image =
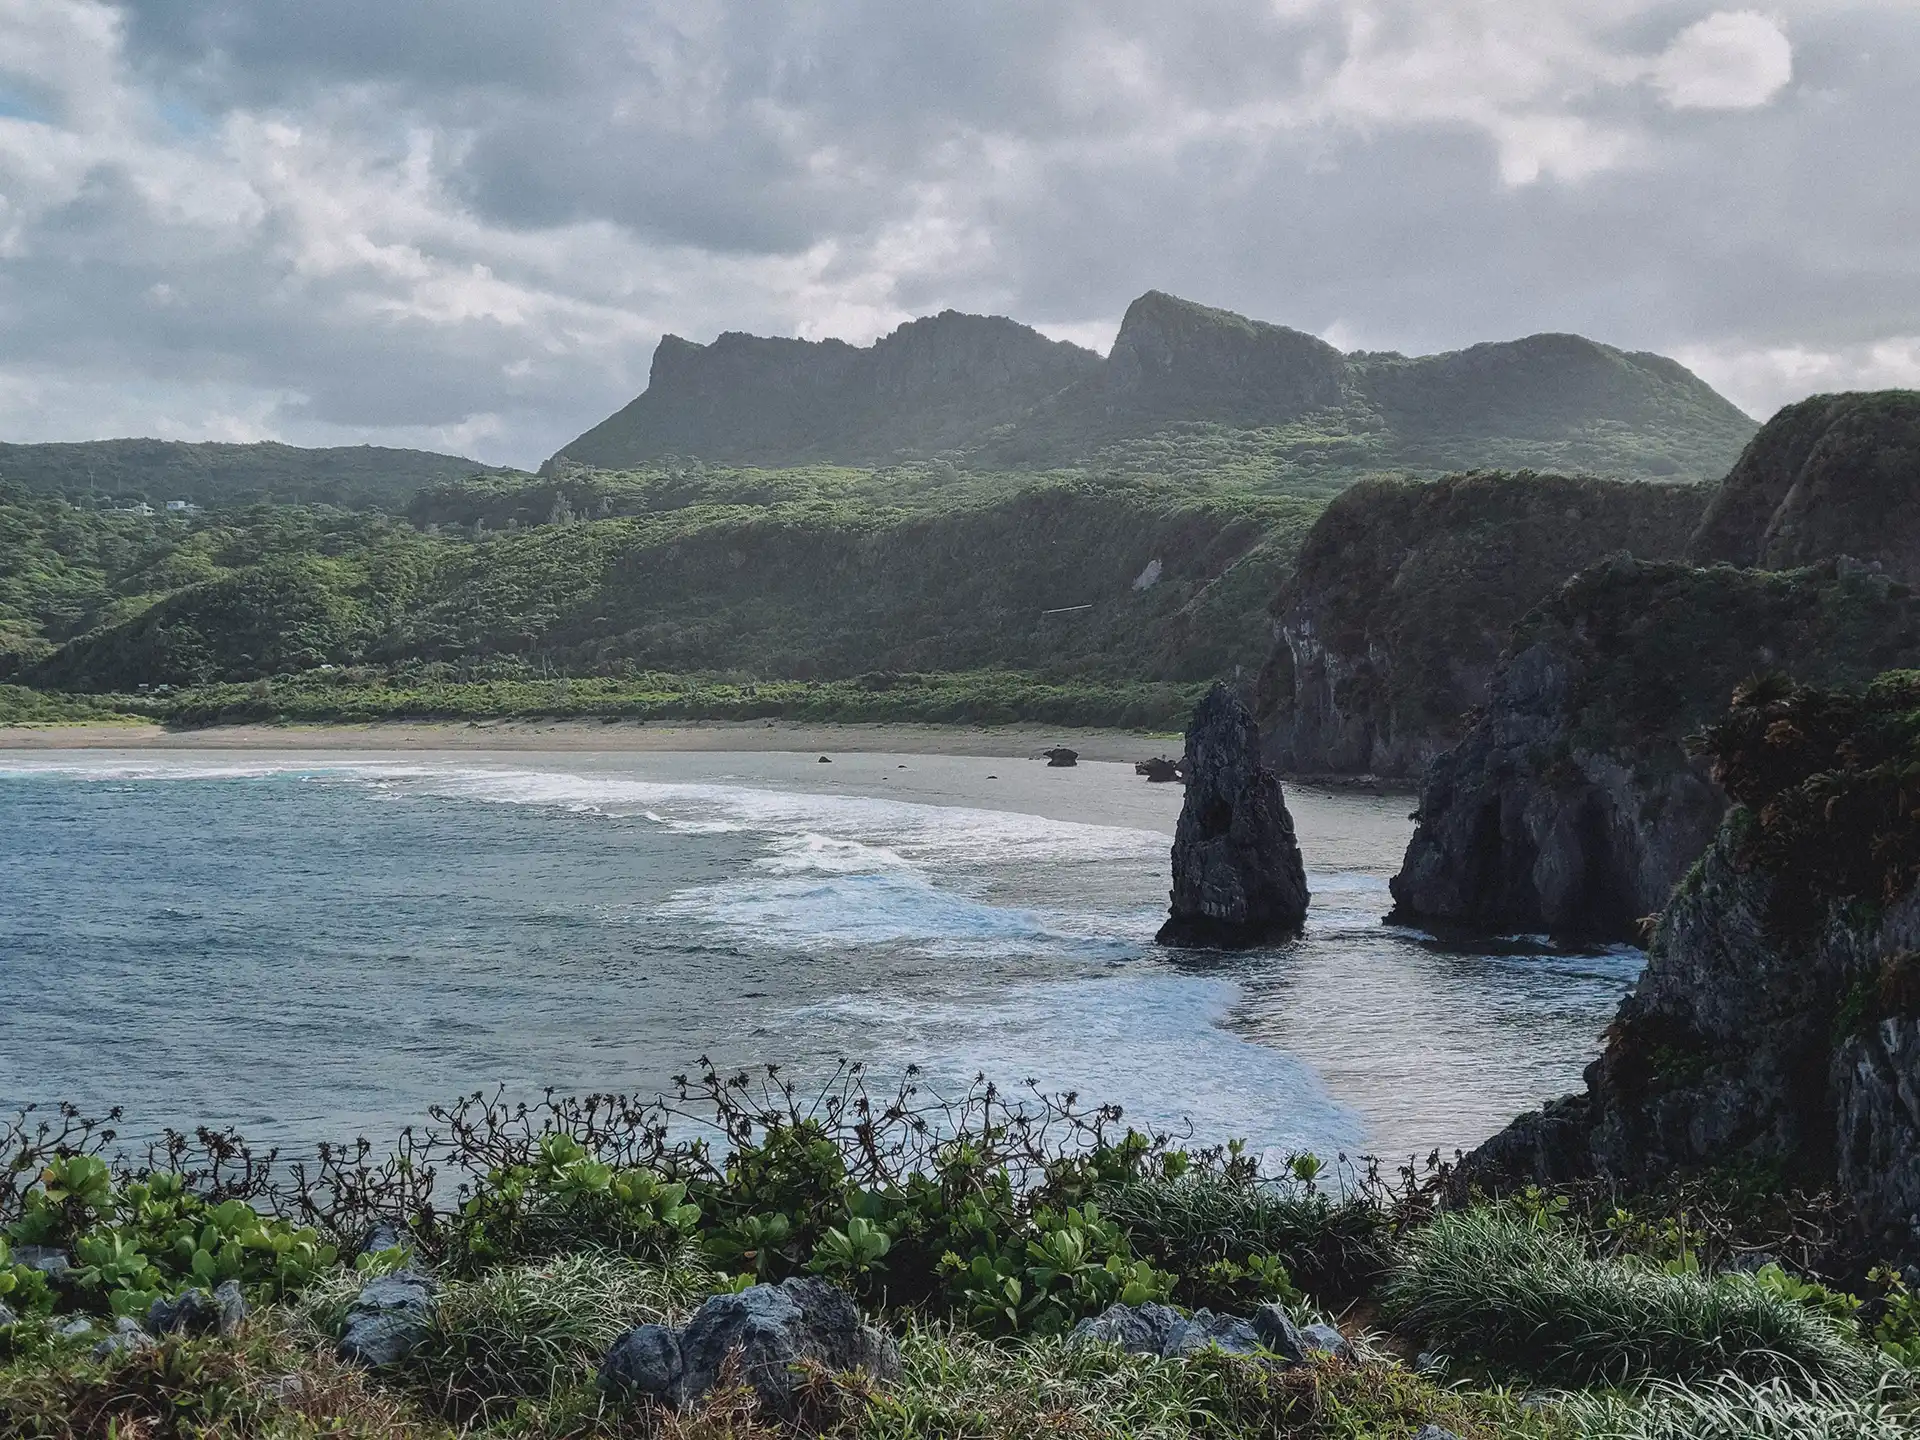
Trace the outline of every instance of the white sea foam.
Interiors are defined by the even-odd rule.
[[[1193,1120],[1201,1144],[1251,1137],[1265,1143],[1271,1162],[1299,1148],[1356,1153],[1366,1140],[1364,1122],[1330,1096],[1310,1068],[1285,1053],[1250,1041],[1221,1026],[1239,992],[1232,982],[1138,971],[1105,979],[1017,984],[999,988],[990,1007],[968,997],[931,1002],[917,997],[871,994],[836,999],[818,1007],[870,1034],[876,1069],[919,1062],[935,1073],[964,1074],[975,1068],[1008,1084],[1030,1079],[1046,1092],[1072,1091],[1118,1105],[1134,1123],[1166,1127]]]

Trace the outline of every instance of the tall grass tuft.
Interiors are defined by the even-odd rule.
[[[576,1253],[540,1263],[497,1269],[476,1280],[450,1282],[443,1295],[429,1335],[408,1359],[408,1386],[434,1411],[455,1421],[489,1420],[512,1410],[520,1400],[545,1397],[588,1381],[611,1343],[633,1325],[669,1319],[695,1303],[702,1288],[687,1277],[606,1253]]]
[[[1294,1281],[1319,1298],[1350,1297],[1364,1292],[1386,1271],[1391,1253],[1388,1217],[1379,1205],[1362,1196],[1335,1197],[1303,1187],[1239,1182],[1204,1173],[1173,1180],[1140,1180],[1103,1189],[1099,1200],[1103,1214],[1127,1228],[1137,1251],[1162,1267],[1183,1274],[1195,1274],[1212,1262],[1266,1254],[1281,1258]]]
[[[1694,1387],[1656,1381],[1637,1396],[1580,1395],[1569,1398],[1562,1412],[1575,1440],[1909,1440],[1920,1432],[1920,1399],[1880,1386],[1861,1394],[1819,1384],[1798,1389],[1778,1379],[1753,1384],[1731,1376]]]
[[[1540,1226],[1513,1209],[1487,1208],[1445,1215],[1409,1238],[1383,1292],[1387,1313],[1401,1326],[1456,1356],[1505,1370],[1565,1384],[1624,1383],[1643,1379],[1696,1380],[1731,1374],[1749,1380],[1783,1379],[1799,1384],[1860,1385],[1871,1371],[1870,1358],[1841,1323],[1737,1275],[1669,1274],[1636,1260],[1595,1260],[1571,1230]]]
[[[1467,1440],[1525,1440],[1550,1434],[1543,1417],[1529,1414],[1511,1397],[1495,1394],[1472,1395],[1440,1388],[1401,1366],[1331,1362],[1278,1369],[1220,1354],[1180,1361],[1130,1356],[1108,1346],[1075,1346],[1055,1338],[1010,1345],[983,1340],[965,1332],[914,1326],[901,1338],[905,1372],[898,1384],[867,1392],[848,1431],[862,1440],[1256,1440],[1266,1436],[1294,1440],[1410,1440],[1428,1423],[1440,1424]]]

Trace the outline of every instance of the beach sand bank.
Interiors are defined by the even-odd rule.
[[[1127,761],[1181,753],[1182,737],[1113,730],[1045,729],[1036,726],[970,727],[893,724],[814,724],[787,721],[679,722],[497,720],[470,722],[385,721],[361,725],[230,725],[191,730],[169,730],[151,724],[109,724],[0,727],[0,748],[22,749],[390,751],[753,752],[881,753],[1026,758],[1059,744],[1074,749],[1087,761]]]

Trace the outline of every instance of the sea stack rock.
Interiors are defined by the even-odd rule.
[[[1270,944],[1298,934],[1304,922],[1309,898],[1301,855],[1277,775],[1261,763],[1258,728],[1247,709],[1224,684],[1215,684],[1197,707],[1186,735],[1186,796],[1173,847],[1170,917],[1155,937],[1158,944],[1180,947],[1238,949]]]

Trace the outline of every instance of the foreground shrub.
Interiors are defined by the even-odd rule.
[[[1858,1383],[1868,1374],[1869,1360],[1843,1323],[1742,1275],[1671,1274],[1634,1260],[1598,1260],[1589,1255],[1575,1232],[1509,1208],[1485,1208],[1444,1215],[1410,1236],[1383,1293],[1387,1311],[1401,1327],[1456,1356],[1501,1369],[1567,1384],[1623,1383],[1648,1377],[1684,1381],[1731,1374],[1752,1380],[1780,1377],[1797,1382]]]
[[[1793,1387],[1778,1379],[1752,1384],[1729,1377],[1692,1387],[1657,1381],[1637,1397],[1610,1395],[1572,1397],[1565,1406],[1566,1418],[1577,1440],[1907,1440],[1920,1431],[1920,1399],[1882,1387],[1861,1395],[1825,1385]]]
[[[243,1196],[225,1193],[219,1183],[197,1191],[186,1173],[169,1170],[133,1172],[115,1168],[96,1153],[56,1147],[44,1155],[23,1148],[14,1159],[11,1193],[0,1198],[0,1291],[22,1313],[64,1311],[141,1316],[155,1300],[192,1288],[212,1289],[229,1280],[241,1282],[256,1298],[278,1296],[301,1288],[333,1266],[337,1252],[315,1229],[262,1213]],[[71,1256],[71,1267],[51,1282],[12,1259],[14,1246],[50,1247]]]

